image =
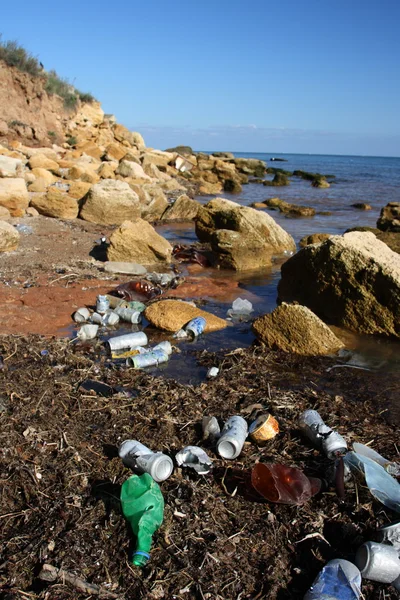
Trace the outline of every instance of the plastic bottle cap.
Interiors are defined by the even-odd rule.
[[[141,551],[136,551],[133,556],[133,560],[132,561],[135,566],[139,566],[141,567],[145,565],[150,558],[150,556],[147,552]]]

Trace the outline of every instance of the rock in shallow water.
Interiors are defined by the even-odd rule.
[[[175,332],[179,330],[192,319],[199,316],[205,318],[206,324],[204,331],[206,333],[219,330],[224,328],[228,325],[225,320],[200,309],[186,302],[178,300],[160,300],[147,307],[144,313],[145,318],[153,325],[158,328],[166,331]]]
[[[400,338],[400,256],[370,233],[353,232],[333,237],[318,245],[307,246],[286,262],[282,267],[282,278],[278,287],[279,300],[288,302],[297,301],[307,306],[323,319],[334,324],[341,325],[360,333],[389,335]]]
[[[327,325],[305,306],[284,303],[272,312],[256,319],[253,324],[253,330],[256,336],[271,349],[294,353],[309,356],[332,354],[345,345],[337,338]]]

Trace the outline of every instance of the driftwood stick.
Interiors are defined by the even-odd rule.
[[[97,595],[101,598],[108,599],[116,599],[120,596],[106,590],[98,585],[89,583],[72,573],[63,569],[55,567],[49,564],[44,564],[38,576],[42,581],[54,582],[58,580],[61,580],[70,584],[80,591],[89,594]]]

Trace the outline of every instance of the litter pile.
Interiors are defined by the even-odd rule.
[[[385,409],[385,394],[399,384],[394,376],[383,386],[381,374],[335,369],[330,371],[334,358],[304,358],[268,351],[261,347],[218,354],[199,353],[198,360],[207,368],[218,365],[219,372],[195,388],[152,375],[103,356],[93,359],[84,344],[34,338],[3,338],[0,344],[1,428],[3,458],[0,475],[4,483],[1,503],[2,589],[7,600],[23,597],[51,600],[94,597],[119,598],[263,598],[284,600],[326,598],[361,598],[360,585],[366,599],[397,598],[399,570],[399,467],[396,457],[395,432]],[[381,414],[374,409],[379,400]]]

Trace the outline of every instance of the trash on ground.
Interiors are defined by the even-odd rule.
[[[203,475],[207,474],[211,471],[212,467],[212,462],[211,460],[203,449],[197,446],[187,446],[180,451],[175,456],[178,466],[185,467],[189,467],[195,470],[199,474]]]
[[[129,323],[136,324],[140,323],[142,318],[142,312],[138,311],[131,308],[117,307],[114,310],[114,312],[121,320]]]
[[[135,440],[126,440],[120,445],[118,453],[120,457],[125,465],[140,473],[148,473],[155,481],[160,482],[166,480],[171,474],[173,470],[173,463],[171,458],[161,452],[153,452],[146,446]]]
[[[177,279],[177,276],[173,273],[162,273],[152,272],[147,274],[145,278],[153,283],[162,287],[166,287],[171,285],[173,281]]]
[[[210,379],[214,378],[218,375],[219,371],[219,368],[214,366],[215,367],[210,367],[207,372],[207,378]]]
[[[89,391],[94,391],[97,395],[105,397],[111,397],[114,393],[114,389],[107,384],[94,380],[88,379],[79,384],[79,389],[91,392]]]
[[[168,362],[169,358],[169,355],[161,349],[152,349],[152,350],[129,357],[126,360],[126,365],[131,366],[137,369],[155,366]]]
[[[228,419],[224,426],[220,436],[217,442],[217,451],[222,458],[229,459],[234,459],[240,454],[248,434],[248,427],[246,421],[240,416],[233,416]]]
[[[99,295],[97,296],[96,307],[96,312],[100,314],[105,314],[110,307],[110,304],[108,299],[106,295]]]
[[[133,475],[123,483],[120,496],[123,515],[130,525],[134,534],[137,538],[136,549],[132,558],[132,563],[136,566],[142,567],[146,564],[150,557],[150,551],[152,543],[152,537],[156,530],[161,526],[164,516],[164,499],[159,486],[147,472],[142,475]]]
[[[81,307],[83,308],[79,308],[74,314],[73,317],[74,321],[78,323],[82,323],[88,321],[90,318],[90,311],[85,307]]]
[[[399,549],[392,546],[371,541],[365,543],[357,550],[355,562],[360,571],[363,578],[378,582],[392,584],[400,592],[400,556]]]
[[[129,262],[107,261],[104,265],[104,269],[106,272],[115,273],[134,275],[142,276],[146,274],[147,270],[143,265],[138,264]],[[104,237],[104,243],[107,241]]]
[[[400,477],[400,464],[395,462],[390,461],[382,456],[377,452],[368,446],[355,442],[353,444],[353,449],[357,454],[365,456],[373,460],[382,466],[387,472],[395,477]]]
[[[97,335],[98,330],[99,326],[95,324],[89,324],[82,326],[78,332],[77,333],[77,337],[82,341],[90,340],[95,338]]]
[[[347,451],[347,443],[343,437],[326,425],[317,411],[313,410],[306,410],[301,415],[299,421],[299,426],[302,431],[311,441],[316,447],[321,448],[328,458],[332,459],[339,455]]]
[[[175,333],[173,337],[178,338],[185,338],[189,337],[189,338],[193,339],[199,336],[204,331],[206,324],[206,319],[200,316],[189,321],[182,329]]]
[[[396,547],[400,549],[400,521],[389,524],[378,529],[376,535],[377,541],[384,543],[391,544]]]
[[[307,477],[301,470],[297,468],[275,463],[257,463],[252,470],[251,477],[252,484],[258,493],[270,502],[294,505],[301,505],[308,501],[311,497],[319,492],[321,488],[321,480]]]
[[[249,430],[249,434],[252,439],[257,443],[263,442],[274,438],[279,432],[279,424],[277,420],[271,414],[267,413],[268,414],[261,415],[250,425]]]
[[[367,485],[372,495],[383,504],[392,510],[400,513],[400,485],[383,467],[373,460],[367,457],[354,452],[348,452],[344,458],[345,464],[350,468],[353,473],[360,474],[364,476]]]
[[[16,224],[14,227],[20,234],[29,235],[33,233],[33,228],[30,226],[22,224]]]
[[[335,559],[328,562],[323,568],[304,597],[304,600],[358,600],[361,596],[361,574],[358,568],[352,563],[343,559]]]
[[[148,343],[148,339],[145,333],[141,331],[123,335],[110,338],[106,341],[106,344],[111,351],[111,352],[124,349],[131,348],[138,346],[146,346]]]
[[[203,439],[208,440],[213,444],[219,438],[221,433],[219,424],[217,420],[214,416],[204,416],[202,420]]]

